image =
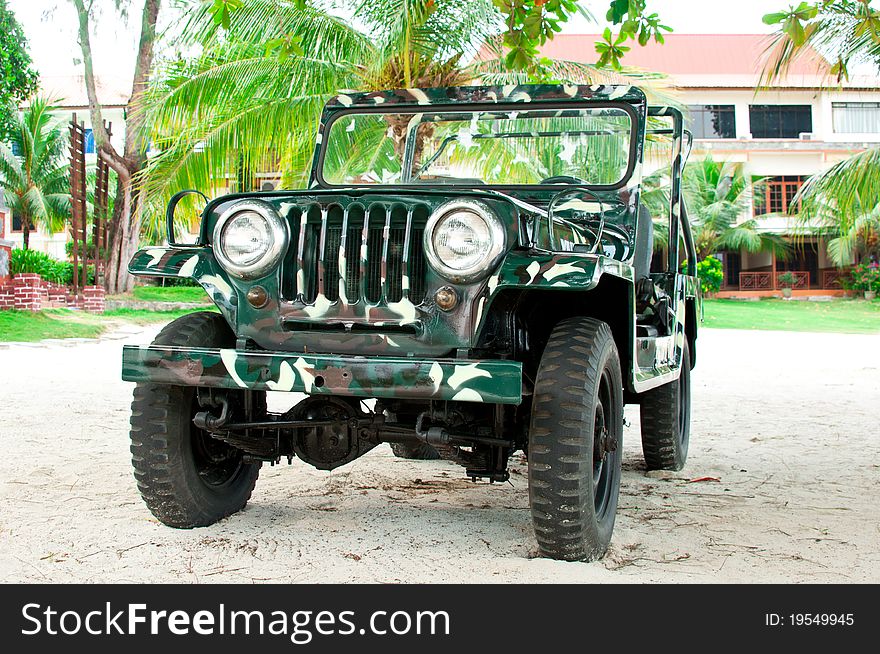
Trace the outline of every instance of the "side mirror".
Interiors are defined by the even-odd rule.
[[[166,234],[169,245],[173,247],[180,247],[194,244],[184,244],[176,241],[174,229],[174,217],[177,206],[182,199],[189,195],[200,195],[206,203],[210,200],[204,194],[197,190],[192,189],[188,189],[176,193],[169,201],[166,211]],[[201,240],[201,236],[194,245],[202,245]]]

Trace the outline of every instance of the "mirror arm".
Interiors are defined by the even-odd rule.
[[[174,232],[174,214],[177,206],[181,199],[189,195],[194,194],[201,195],[206,204],[210,201],[205,194],[195,189],[186,189],[175,194],[169,201],[166,211],[166,236],[170,247],[182,247],[187,244],[181,244],[176,242]],[[205,245],[201,241],[201,235],[194,245],[198,246]]]

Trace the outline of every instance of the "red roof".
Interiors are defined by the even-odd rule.
[[[721,87],[754,87],[766,57],[766,50],[770,42],[770,36],[766,34],[671,34],[666,36],[664,45],[652,41],[644,47],[631,40],[625,43],[630,49],[623,58],[624,65],[669,74],[680,86]],[[593,34],[560,34],[543,46],[542,54],[553,59],[594,63],[599,57],[594,46],[601,36]],[[812,56],[799,59],[791,66],[787,81],[779,86],[813,86],[827,76],[828,62],[813,51]]]

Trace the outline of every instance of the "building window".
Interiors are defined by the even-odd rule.
[[[86,154],[94,154],[96,151],[94,134],[92,129],[84,129],[84,146]]]
[[[753,138],[798,138],[800,134],[812,132],[811,105],[750,105],[749,109],[750,119],[750,131]]]
[[[806,176],[778,176],[766,179],[756,187],[754,195],[754,215],[758,216],[770,213],[786,213],[792,205],[799,190],[806,180]]]
[[[834,133],[880,133],[880,103],[876,102],[832,102],[833,129]]]
[[[690,117],[689,128],[695,139],[729,139],[736,138],[735,115],[735,105],[688,105]]]
[[[12,142],[11,145],[11,149],[13,156],[19,157],[22,156],[22,153],[20,145],[18,142]]]
[[[23,231],[21,215],[17,211],[12,211],[11,230],[14,232],[19,232]]]

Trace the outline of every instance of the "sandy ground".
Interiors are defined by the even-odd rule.
[[[405,582],[880,581],[880,437],[877,418],[880,405],[880,336],[703,330],[694,381],[692,448],[686,469],[667,478],[645,475],[640,454],[637,410],[628,409],[622,496],[613,543],[604,561],[590,564],[537,560],[528,509],[526,471],[518,456],[509,485],[472,484],[453,463],[396,460],[385,445],[334,473],[318,472],[302,464],[264,467],[251,503],[244,511],[209,528],[181,532],[160,525],[141,502],[130,470],[127,432],[131,385],[119,381],[121,344],[148,342],[156,330],[135,328],[102,340],[0,347],[3,396],[0,429],[0,582],[221,582]]]

